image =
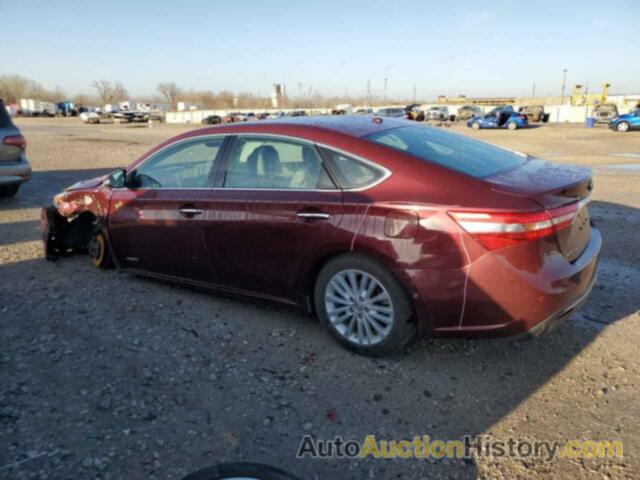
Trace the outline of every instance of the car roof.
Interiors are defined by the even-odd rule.
[[[285,117],[202,127],[198,129],[189,131],[169,139],[150,150],[134,161],[128,168],[133,168],[158,151],[175,142],[210,135],[262,134],[273,135],[291,135],[302,138],[312,139],[321,137],[325,139],[334,136],[333,140],[338,140],[335,135],[342,136],[340,142],[344,143],[350,137],[357,138],[376,133],[397,128],[416,125],[412,122],[388,117],[368,116],[327,115],[325,116]]]
[[[405,126],[410,126],[412,122],[387,117],[342,115],[321,115],[317,116],[291,117],[283,117],[275,119],[270,119],[253,122],[244,122],[240,124],[231,124],[244,127],[259,127],[254,130],[259,131],[261,126],[306,127],[331,131],[355,137],[361,137],[382,131]]]

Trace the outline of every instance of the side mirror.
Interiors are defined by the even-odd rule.
[[[111,188],[124,188],[125,186],[126,174],[126,170],[120,169],[111,173],[107,179],[105,180],[104,185]]]

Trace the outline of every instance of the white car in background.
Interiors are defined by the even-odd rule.
[[[445,121],[450,119],[449,111],[447,106],[433,106],[428,109],[425,113],[425,120],[430,120]]]

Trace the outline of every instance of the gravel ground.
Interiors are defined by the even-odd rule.
[[[556,161],[593,166],[596,188],[591,213],[603,231],[604,243],[598,284],[586,307],[554,332],[532,342],[425,340],[392,357],[381,359],[360,358],[338,347],[314,319],[292,308],[171,286],[112,271],[93,271],[87,258],[79,256],[48,263],[43,258],[39,235],[39,207],[66,185],[125,165],[159,141],[193,127],[161,125],[147,128],[112,125],[85,126],[74,119],[25,119],[17,121],[29,143],[28,151],[35,173],[15,199],[0,201],[0,327],[3,333],[0,348],[0,478],[103,479],[177,479],[189,472],[224,461],[256,461],[283,467],[305,479],[562,478],[639,478],[640,358],[640,134],[617,134],[601,128],[589,130],[580,126],[545,126],[524,131],[473,131],[457,125],[451,129]],[[294,458],[303,434],[322,439],[339,437],[362,440],[369,433],[385,439],[408,439],[425,434],[445,439],[488,433],[497,439],[564,440],[572,439],[623,440],[624,459],[588,460],[494,459],[479,457],[472,461],[444,460],[299,460]]]

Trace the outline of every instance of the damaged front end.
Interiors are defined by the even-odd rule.
[[[97,233],[101,232],[105,223],[108,210],[108,189],[104,183],[104,177],[73,185],[53,198],[53,205],[41,208],[41,230],[46,259],[54,262],[58,257],[75,252],[87,252],[94,237]]]

